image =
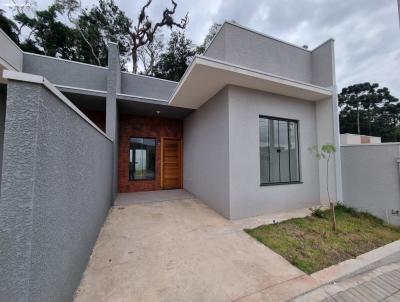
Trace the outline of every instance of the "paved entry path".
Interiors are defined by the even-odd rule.
[[[326,285],[292,300],[294,302],[351,302],[364,301],[373,302],[377,301],[394,302],[400,302],[400,263],[394,263],[392,264],[383,266],[373,270],[343,280],[332,284]]]
[[[198,302],[205,301],[284,301],[318,286],[315,280],[290,264],[284,259],[243,232],[243,228],[286,219],[293,217],[304,216],[310,212],[306,209],[280,215],[260,217],[230,222],[183,190],[159,192],[121,195],[116,206],[112,208],[99,237],[75,299],[76,302],[109,301],[115,302],[130,301],[194,301]]]

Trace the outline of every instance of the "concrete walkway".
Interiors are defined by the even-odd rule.
[[[182,301],[284,301],[318,286],[315,280],[290,264],[284,259],[243,232],[244,228],[305,215],[309,214],[309,210],[305,209],[279,215],[259,217],[233,221],[225,219],[183,190],[153,192],[118,196],[118,205],[112,208],[99,237],[75,299],[76,302],[97,301],[171,301],[175,302]]]
[[[323,286],[291,300],[293,302],[346,302],[369,301],[369,302],[382,301],[391,302],[400,301],[400,263],[393,263],[347,278],[345,278],[341,281]]]

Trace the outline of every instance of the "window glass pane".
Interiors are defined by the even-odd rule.
[[[299,156],[298,137],[298,124],[294,122],[290,122],[289,125],[290,148],[290,173],[291,181],[300,181],[299,161],[298,154]]]
[[[260,173],[261,181],[262,183],[266,183],[270,181],[269,178],[269,121],[266,119],[260,119],[259,123],[260,131]]]
[[[289,159],[289,154],[288,133],[288,122],[286,121],[279,121],[279,142],[280,170],[280,182],[290,182],[289,169],[290,164]]]
[[[279,171],[279,138],[279,121],[275,120],[269,120],[271,129],[270,133],[271,137],[270,161],[270,182],[272,183],[276,182],[280,182]]]
[[[260,117],[259,123],[260,139],[260,177],[261,183],[287,183],[300,181],[300,176],[298,144],[298,124],[296,121],[292,121],[281,119]]]
[[[134,180],[155,179],[155,164],[156,146],[155,139],[151,138],[130,138],[130,153],[129,176],[129,180]]]

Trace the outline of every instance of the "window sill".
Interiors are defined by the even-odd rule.
[[[260,183],[260,186],[268,186],[283,185],[301,184],[303,184],[303,182],[302,181],[298,181],[296,182],[285,182],[269,183]]]

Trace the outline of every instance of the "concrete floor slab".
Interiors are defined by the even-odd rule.
[[[299,287],[310,282],[307,275],[293,266],[280,256],[243,232],[243,227],[252,226],[274,220],[273,216],[243,220],[231,221],[224,218],[193,197],[171,201],[161,195],[163,202],[139,202],[140,198],[136,196],[131,203],[126,198],[111,210],[99,237],[74,302],[99,301],[111,301],[115,302],[130,301],[230,301],[248,298],[263,290],[265,298],[266,289],[271,289],[288,281],[293,282],[294,286],[290,286],[285,290],[279,287],[275,288],[274,298],[281,291],[285,292],[285,299],[300,294]],[[296,211],[276,217],[304,216],[307,211]],[[155,199],[146,195],[145,201]],[[186,192],[178,192],[180,197]],[[311,289],[307,285],[303,291]],[[291,288],[296,289],[290,295]]]

